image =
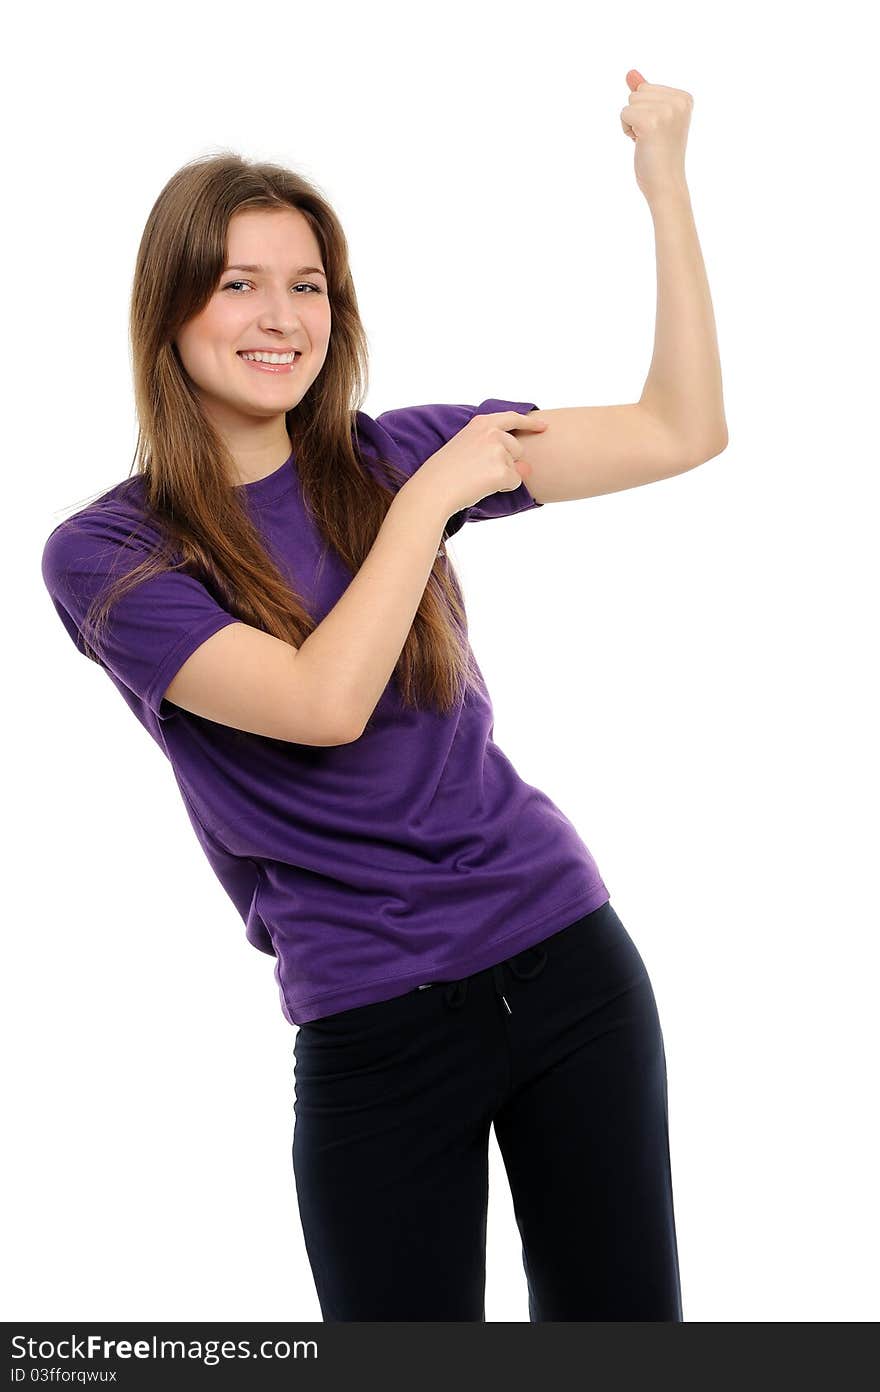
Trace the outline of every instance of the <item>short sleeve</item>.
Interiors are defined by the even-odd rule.
[[[98,640],[90,630],[86,635],[108,673],[162,720],[177,711],[172,702],[164,702],[164,693],[177,671],[203,641],[237,618],[222,607],[200,581],[180,571],[169,571],[150,577],[127,591],[111,608]],[[48,537],[42,553],[42,575],[56,611],[79,652],[84,652],[82,623],[93,599],[142,562],[151,550],[144,540],[134,541],[132,521],[112,510],[86,517],[79,515],[60,524]]]
[[[538,408],[535,403],[519,402],[490,398],[477,405],[431,404],[394,409],[384,412],[376,418],[376,423],[394,443],[399,453],[399,461],[412,474],[467,424],[476,415],[512,410],[524,414]],[[444,534],[449,537],[468,521],[478,521],[507,516],[544,505],[531,496],[524,481],[517,489],[493,493],[471,506],[451,515]]]

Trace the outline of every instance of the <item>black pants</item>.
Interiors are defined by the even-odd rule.
[[[293,1167],[305,1243],[324,1321],[483,1321],[484,1311],[489,1129],[493,1122],[519,1223],[531,1321],[682,1321],[668,1133],[666,1060],[655,998],[642,958],[609,902],[512,958],[455,983],[436,982],[387,1001],[356,1007],[300,1026],[296,1035]]]

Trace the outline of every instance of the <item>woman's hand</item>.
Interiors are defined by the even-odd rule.
[[[529,473],[529,466],[522,457],[522,448],[514,431],[539,431],[546,428],[547,422],[533,418],[535,413],[507,411],[477,414],[439,450],[422,464],[410,482],[418,480],[421,487],[430,487],[442,501],[446,518],[494,493],[512,491],[520,486]]]
[[[627,73],[626,80],[630,90],[629,104],[619,113],[623,130],[635,143],[634,165],[637,183],[648,201],[672,187],[686,186],[685,153],[693,99],[686,91],[648,83],[638,71],[634,69]]]

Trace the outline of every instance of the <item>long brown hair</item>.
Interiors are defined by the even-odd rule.
[[[96,641],[114,602],[136,584],[161,571],[183,569],[207,584],[223,606],[242,620],[298,647],[317,625],[269,555],[232,479],[235,467],[229,451],[205,415],[173,342],[181,327],[206,306],[223,271],[229,218],[241,209],[294,207],[308,220],[325,258],[333,324],[327,354],[319,376],[286,419],[304,499],[322,536],[354,576],[371,549],[396,489],[381,483],[363,463],[351,438],[356,413],[364,399],[368,372],[367,342],[351,275],[347,241],[335,212],[315,187],[297,173],[273,163],[248,161],[231,151],[189,162],[176,172],[161,191],[146,221],[137,256],[130,306],[130,331],[138,437],[133,468],[144,477],[143,504],[163,535],[163,545],[93,600],[83,625]],[[434,565],[393,675],[405,705],[448,713],[477,677],[470,656],[461,590],[444,546]],[[391,461],[379,460],[379,468],[398,487],[406,477]],[[90,639],[83,636],[87,657],[101,661]]]

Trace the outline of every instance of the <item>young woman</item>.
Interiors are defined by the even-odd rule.
[[[244,921],[249,942],[273,957],[282,1008],[295,1033],[294,1175],[305,1241],[324,1320],[483,1320],[489,1131],[493,1122],[513,1194],[533,1320],[682,1320],[669,1153],[665,1053],[651,982],[587,847],[551,799],[521,779],[493,740],[493,707],[468,641],[463,597],[443,542],[467,522],[510,516],[567,494],[548,464],[554,430],[559,459],[570,466],[574,411],[538,412],[533,403],[499,400],[395,409],[372,418],[351,404],[363,398],[367,349],[339,220],[317,190],[290,170],[228,154],[190,163],[172,177],[152,208],[139,249],[130,308],[138,430],[138,471],[54,528],[43,550],[43,576],[61,621],[80,650],[100,664],[170,761],[197,838]],[[636,427],[665,447],[656,419]],[[545,498],[527,487],[543,471]]]

